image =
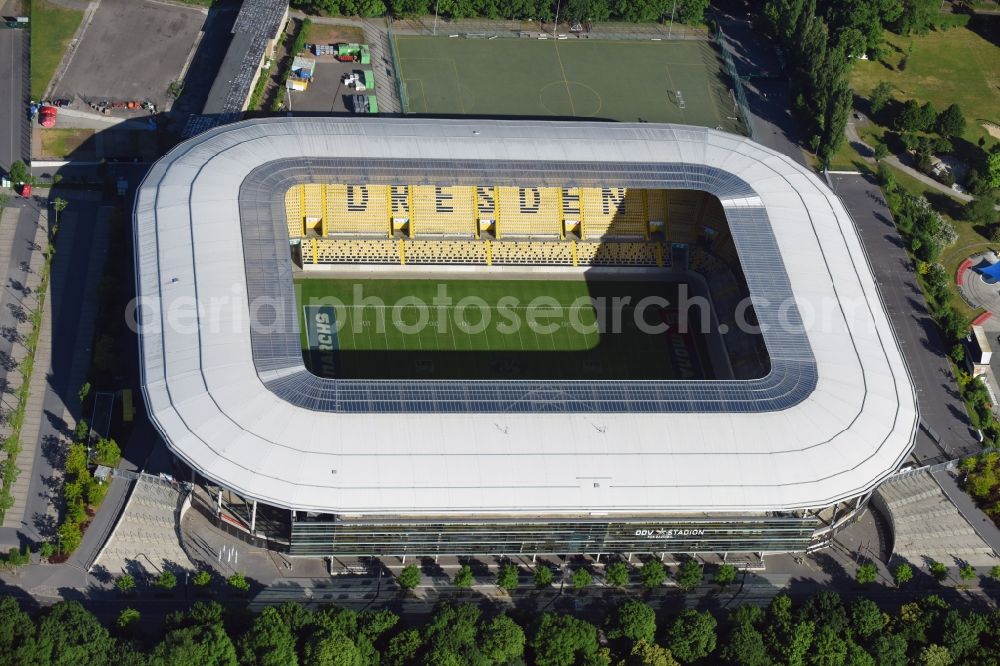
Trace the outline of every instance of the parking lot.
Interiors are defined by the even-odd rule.
[[[102,0],[71,57],[69,66],[55,89],[55,96],[69,98],[120,100],[149,100],[161,109],[167,100],[167,88],[171,82],[178,79],[195,45],[207,15],[205,9],[143,0]]]
[[[362,65],[358,63],[344,63],[336,61],[333,57],[317,57],[313,80],[306,91],[293,91],[291,103],[293,112],[351,113],[350,108],[346,105],[348,97],[357,94],[353,88],[349,88],[341,82],[344,75],[353,71],[372,70],[371,65]],[[374,95],[374,88],[359,94]],[[376,86],[382,84],[377,79]]]

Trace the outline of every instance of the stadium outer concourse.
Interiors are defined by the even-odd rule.
[[[153,166],[139,189],[134,212],[137,288],[141,304],[141,367],[148,414],[171,450],[202,477],[252,504],[251,532],[258,502],[291,511],[290,535],[277,535],[295,554],[451,554],[537,552],[783,551],[812,547],[863,503],[878,484],[900,466],[912,447],[917,421],[915,394],[852,221],[839,199],[808,169],[745,138],[705,128],[667,125],[528,121],[297,118],[248,121],[217,128],[184,142]],[[332,180],[345,183],[471,184],[630,187],[702,190],[721,200],[770,359],[770,373],[758,379],[686,381],[375,380],[318,378],[305,368],[301,350],[283,195],[295,184]]]

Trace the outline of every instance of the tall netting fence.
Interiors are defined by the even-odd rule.
[[[396,19],[392,23],[393,30],[399,35],[439,36],[476,39],[517,38],[530,39],[565,39],[654,40],[712,40],[711,30],[706,26],[689,26],[678,23],[657,23],[585,22],[575,23],[559,22],[557,26],[550,22],[477,18],[463,19],[448,19],[431,15]]]

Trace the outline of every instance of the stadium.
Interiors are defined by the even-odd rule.
[[[474,555],[804,551],[824,545],[910,453],[918,419],[914,391],[852,221],[838,198],[808,169],[746,138],[706,128],[648,124],[466,120],[286,118],[253,120],[213,129],[180,144],[151,169],[138,191],[133,216],[143,392],[149,416],[169,448],[210,494],[218,516],[291,555]]]

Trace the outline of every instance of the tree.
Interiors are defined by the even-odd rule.
[[[76,424],[74,431],[74,441],[85,443],[89,441],[90,429],[89,423],[84,419],[80,419]]]
[[[21,160],[17,160],[11,164],[8,176],[12,183],[16,186],[29,181],[31,177],[27,166]]]
[[[944,581],[948,575],[948,570],[946,564],[936,561],[932,561],[929,566],[929,569],[933,577],[940,582]]]
[[[573,588],[579,590],[585,588],[591,584],[593,579],[589,571],[582,567],[575,570],[571,576],[571,581]]]
[[[192,583],[198,588],[206,588],[213,582],[214,576],[209,570],[201,569],[191,579]]]
[[[524,652],[526,639],[523,629],[513,620],[508,616],[504,614],[498,616],[481,629],[480,636],[481,650],[483,655],[497,664],[505,664],[513,662],[521,658]]]
[[[959,571],[959,575],[962,581],[969,581],[973,580],[977,577],[977,573],[974,567],[968,564],[961,566]]]
[[[943,136],[952,137],[958,137],[962,135],[966,126],[966,120],[959,106],[953,103],[938,115],[936,125],[938,133]]]
[[[542,588],[550,586],[552,584],[554,577],[553,570],[547,565],[543,564],[535,568],[533,575],[534,584],[538,587]]]
[[[608,622],[608,637],[614,639],[624,638],[634,642],[642,642],[653,643],[656,630],[656,615],[652,608],[643,602],[635,600],[630,600],[625,602],[609,615]]]
[[[932,131],[937,123],[938,113],[931,102],[927,101],[920,109],[920,126],[923,131]]]
[[[240,663],[249,666],[295,666],[298,662],[296,638],[275,607],[265,607],[254,620],[252,625],[238,641],[238,652]]]
[[[226,581],[229,586],[241,592],[248,592],[250,589],[250,584],[242,572],[236,572],[226,579]]]
[[[874,144],[873,149],[873,156],[877,162],[883,159],[889,155],[889,151],[887,146],[884,141],[880,140],[876,140]]]
[[[1000,219],[1000,215],[995,208],[997,201],[996,197],[992,193],[988,193],[978,197],[966,204],[963,210],[963,217],[970,222],[987,228],[997,223]]]
[[[987,157],[985,174],[983,175],[982,180],[985,186],[992,189],[996,189],[1000,188],[1000,148],[995,146]]]
[[[989,576],[993,581],[1000,581],[1000,565],[995,565],[990,569]]]
[[[847,643],[840,633],[830,626],[822,625],[817,629],[811,650],[811,662],[817,666],[841,666],[846,663],[848,648]]]
[[[105,627],[77,601],[59,602],[46,611],[37,624],[37,657],[35,661],[26,663],[71,665],[76,664],[106,664],[110,662],[114,641]]]
[[[55,226],[58,226],[59,214],[68,206],[68,202],[60,197],[57,197],[51,201],[55,213],[55,217],[54,222]]]
[[[618,561],[607,566],[605,570],[605,581],[607,585],[615,587],[624,587],[628,585],[629,581],[629,572],[626,563]]]
[[[624,663],[628,666],[680,666],[679,662],[673,657],[669,650],[654,643],[643,641],[639,641],[633,645],[629,655],[629,659]]]
[[[872,655],[879,666],[907,666],[909,660],[907,655],[908,649],[908,643],[906,638],[900,634],[888,633],[879,637],[874,643],[872,651]]]
[[[767,651],[762,634],[752,625],[740,622],[733,630],[721,654],[722,659],[729,663],[744,666],[768,666],[772,661]]]
[[[17,600],[11,596],[1,596],[0,601],[0,654],[5,663],[12,664],[31,664],[40,663],[40,656],[36,640],[36,627],[30,616],[22,611]]]
[[[535,666],[573,666],[577,664],[585,664],[597,654],[599,649],[597,631],[593,625],[568,615],[549,613],[545,613],[542,618],[531,644],[535,654]]]
[[[711,613],[690,609],[682,612],[669,627],[666,636],[667,647],[676,658],[683,662],[688,662],[707,657],[716,648],[716,630],[717,622]]]
[[[515,565],[508,563],[501,566],[497,574],[497,586],[505,591],[510,592],[518,587],[519,579],[519,571]]]
[[[109,467],[116,467],[121,458],[121,452],[117,442],[113,439],[100,437],[95,446],[95,459],[98,464],[105,465]]]
[[[921,649],[918,659],[920,664],[924,666],[949,666],[954,662],[953,658],[948,649],[943,646],[935,644],[931,644]]]
[[[470,565],[462,565],[455,575],[452,583],[458,588],[463,589],[471,588],[474,579]]]
[[[912,33],[923,34],[927,32],[933,24],[933,19],[938,7],[937,0],[905,0],[902,4],[902,11],[896,24],[899,34],[908,35]]]
[[[878,114],[886,105],[890,99],[893,87],[889,82],[882,81],[874,88],[869,99],[871,114]]]
[[[164,638],[153,650],[149,659],[150,666],[179,666],[189,664],[202,666],[235,666],[238,662],[235,648],[222,625],[214,624],[183,627],[169,631]]]
[[[731,564],[726,563],[719,566],[714,573],[714,582],[721,587],[725,587],[731,584],[735,581],[737,574],[737,568]]]
[[[115,625],[119,630],[127,631],[131,629],[131,627],[141,619],[141,614],[138,610],[128,607],[120,612],[116,620]]]
[[[866,639],[881,631],[885,625],[887,619],[875,603],[869,599],[860,599],[851,606],[850,613],[850,627],[857,636]]]
[[[981,616],[974,614],[966,616],[955,610],[951,610],[946,613],[941,632],[943,645],[955,660],[963,660],[979,646],[981,630],[985,629],[985,622]]]
[[[85,382],[80,388],[78,393],[78,397],[81,403],[87,398],[90,393],[91,389],[91,385],[89,382]]]
[[[62,555],[68,555],[78,548],[82,540],[82,534],[79,524],[68,521],[62,524],[57,530],[58,539],[57,543]]]
[[[54,556],[56,552],[56,546],[50,541],[45,541],[40,545],[39,550],[39,555],[42,560],[48,560]]]
[[[122,593],[128,593],[135,589],[136,583],[134,576],[130,574],[124,574],[116,579],[115,587]]]
[[[693,559],[688,559],[681,564],[676,575],[676,579],[682,590],[689,591],[700,585],[703,579],[704,570],[702,565]]]
[[[873,563],[864,563],[857,568],[856,575],[856,579],[859,584],[868,584],[876,582],[878,571],[876,565]]]
[[[419,568],[415,565],[411,564],[404,567],[397,578],[397,581],[400,587],[405,591],[411,590],[417,587],[421,582],[421,576]]]
[[[402,632],[393,637],[389,642],[385,655],[385,661],[388,666],[402,666],[414,660],[422,645],[422,641],[418,631],[411,629]]]
[[[895,128],[901,131],[910,132],[921,131],[925,129],[924,121],[924,117],[919,104],[913,99],[905,101],[901,110],[895,119]]]
[[[654,559],[650,559],[645,562],[641,568],[639,577],[641,586],[649,591],[662,585],[666,578],[666,573],[662,563],[658,560]]]
[[[171,591],[177,586],[177,578],[175,574],[169,570],[165,570],[159,574],[159,575],[155,581],[155,585],[165,591]]]

